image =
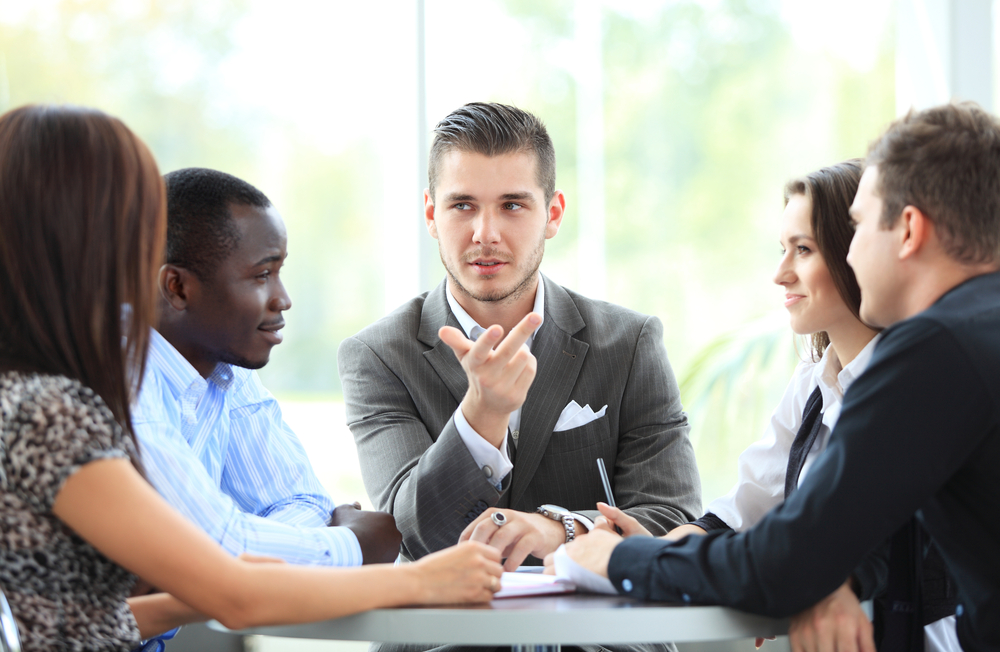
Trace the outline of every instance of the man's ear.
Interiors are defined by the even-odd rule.
[[[165,264],[159,269],[158,288],[161,296],[165,302],[177,311],[184,311],[188,305],[192,291],[196,291],[197,279],[192,272],[184,268],[171,264]]]
[[[936,235],[933,224],[921,210],[908,204],[903,210],[899,218],[902,229],[899,256],[900,260],[911,259],[926,248],[930,240]]]
[[[425,224],[430,235],[437,240],[436,221],[435,222],[434,207],[435,209],[433,198],[430,193],[429,189],[424,189],[424,198]]]
[[[566,202],[564,192],[556,190],[552,198],[549,203],[545,235],[546,239],[554,237],[558,231],[565,213]]]

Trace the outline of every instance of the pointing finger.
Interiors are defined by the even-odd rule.
[[[473,365],[481,365],[488,359],[493,348],[503,335],[503,328],[498,325],[492,325],[483,333],[479,337],[472,345],[469,351],[470,361]]]
[[[506,338],[497,348],[497,353],[498,357],[504,360],[509,360],[528,340],[532,335],[542,320],[541,316],[536,313],[531,312],[522,319],[511,331]]]

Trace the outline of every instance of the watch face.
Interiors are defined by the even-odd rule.
[[[567,510],[559,506],[550,504],[546,504],[539,507],[538,511],[555,520],[560,520],[565,516],[570,514],[569,510]]]

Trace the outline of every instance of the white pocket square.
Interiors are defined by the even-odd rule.
[[[589,404],[582,407],[573,400],[571,400],[561,413],[554,428],[554,432],[563,431],[579,427],[604,416],[606,412],[607,404],[596,413],[592,409]]]

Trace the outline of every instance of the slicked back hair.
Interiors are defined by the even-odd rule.
[[[884,200],[880,226],[886,229],[893,228],[906,205],[911,205],[921,210],[933,224],[946,253],[955,260],[968,264],[1000,262],[1000,121],[973,102],[949,104],[917,112],[913,111],[892,123],[884,134],[870,146],[866,165],[878,167],[877,193]]]
[[[840,296],[853,315],[860,321],[861,292],[853,271],[846,261],[854,232],[849,212],[857,191],[862,173],[862,159],[850,159],[840,163],[817,170],[787,183],[784,192],[784,199],[786,206],[792,195],[802,195],[809,199],[811,204],[810,224],[815,241]],[[812,355],[814,361],[819,361],[830,342],[829,335],[824,331],[811,335]]]
[[[527,112],[512,106],[496,103],[469,103],[453,112],[438,123],[434,130],[434,139],[430,150],[428,169],[429,190],[433,200],[442,158],[451,151],[474,152],[490,157],[523,152],[534,152],[536,159],[536,175],[538,184],[544,192],[546,205],[551,200],[555,192],[556,169],[554,147],[542,120]]]
[[[272,204],[263,193],[249,183],[227,173],[203,168],[184,168],[164,175],[167,195],[167,217],[166,262],[189,270],[202,280],[210,280],[218,267],[238,246],[239,232],[232,216],[230,207],[234,204],[265,208]]]
[[[100,397],[125,433],[134,439],[129,406],[141,383],[150,331],[155,319],[156,302],[155,279],[163,255],[165,220],[164,186],[155,161],[147,147],[118,119],[88,108],[40,105],[17,108],[0,117],[0,368],[65,376],[77,380]]]

